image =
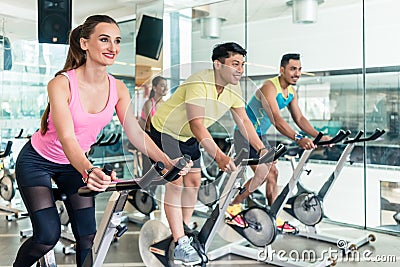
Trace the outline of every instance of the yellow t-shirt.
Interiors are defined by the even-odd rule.
[[[244,101],[240,87],[240,85],[227,84],[219,97],[215,86],[214,72],[211,68],[196,73],[192,75],[181,85],[177,89],[173,95],[164,103],[158,108],[151,120],[154,127],[157,131],[170,135],[176,139],[184,142],[195,136],[190,129],[186,111],[186,103],[188,103],[203,107],[205,111],[204,122],[204,126],[207,128],[221,118],[226,112],[232,108],[237,108],[244,107]]]

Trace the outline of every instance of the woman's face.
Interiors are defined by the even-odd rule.
[[[167,81],[163,79],[161,79],[154,88],[155,93],[162,96],[165,96],[167,93],[168,92]]]
[[[120,51],[120,43],[121,41],[120,30],[116,24],[108,23],[100,23],[94,28],[94,32],[90,35],[89,39],[81,38],[81,48],[86,51],[87,62],[91,60],[97,62],[102,65],[108,66],[113,64],[116,58]]]

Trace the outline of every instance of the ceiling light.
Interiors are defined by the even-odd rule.
[[[201,17],[203,18],[199,18],[200,24],[200,28],[201,38],[206,39],[216,39],[220,37],[220,32],[222,24],[222,22],[226,21],[226,19],[225,18],[215,17]]]
[[[297,23],[308,24],[317,22],[318,6],[320,4],[324,2],[324,0],[291,0],[286,3],[288,6],[292,6],[292,17],[293,23]]]

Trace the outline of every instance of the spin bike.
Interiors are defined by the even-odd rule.
[[[276,218],[280,213],[291,195],[299,180],[306,164],[313,150],[311,149],[303,152],[295,169],[289,181],[279,194],[277,198],[271,206],[263,207],[258,205],[252,206],[247,209],[240,212],[248,226],[244,228],[239,227],[230,223],[228,229],[231,228],[243,238],[236,241],[232,242],[213,251],[207,254],[210,260],[216,259],[229,254],[235,254],[241,256],[275,265],[282,266],[333,266],[337,262],[333,259],[329,258],[313,263],[295,260],[287,257],[273,255],[274,251],[272,245],[276,238],[278,233],[276,226]],[[324,142],[324,144],[332,144],[340,141],[344,139],[344,132],[339,132],[336,136],[329,140]],[[313,141],[316,145],[322,144],[321,138],[324,134],[320,132]],[[233,235],[228,232],[221,237]]]
[[[198,199],[201,203],[207,207],[207,212],[202,212],[196,209],[195,212],[198,216],[209,217],[221,194],[226,183],[228,175],[226,172],[219,170],[218,165],[214,159],[201,147],[201,156],[200,160],[202,177],[200,186],[198,192]],[[235,153],[233,141],[233,137],[229,137],[224,139],[225,143],[222,149],[228,157],[235,157]]]
[[[151,187],[148,189],[134,190],[129,193],[128,202],[138,211],[133,214],[130,214],[127,216],[129,221],[138,224],[144,224],[148,220],[153,218],[153,211],[157,210],[158,206],[155,197],[156,192],[155,191],[156,187]]]
[[[10,155],[13,142],[8,140],[5,150],[0,152],[0,161],[1,159],[0,166],[1,175],[0,182],[0,194],[3,199],[10,202],[15,195],[16,191],[16,185],[15,178],[11,177],[11,176],[6,167],[4,161],[4,159]]]
[[[143,188],[139,190],[134,190],[130,191],[128,197],[127,201],[137,210],[132,213],[127,215],[127,219],[131,222],[141,225],[143,225],[146,221],[154,218],[154,211],[158,209],[157,201],[155,196],[157,187],[155,186],[151,186],[147,188]],[[141,177],[142,170],[139,165],[138,152],[132,152],[135,158],[137,166],[138,166],[137,171],[137,175]]]
[[[127,218],[130,222],[141,225],[145,223],[148,219],[153,219],[154,215],[154,211],[158,209],[158,206],[155,195],[156,193],[156,187],[150,187],[150,188],[138,190],[134,190],[130,191],[127,201],[135,208],[135,211],[127,215]],[[143,158],[143,154],[137,151],[137,149],[132,146],[131,148],[128,148],[128,150],[133,156],[133,160],[134,172],[132,173],[134,176],[141,177],[146,170],[144,170],[143,161],[149,161],[149,158]],[[140,161],[140,156],[142,158]]]
[[[173,168],[163,175],[161,173],[164,168],[164,164],[160,162],[156,162],[147,173],[140,178],[126,181],[122,181],[112,182],[104,192],[112,192],[105,209],[94,239],[93,245],[82,266],[85,267],[101,267],[111,244],[115,237],[121,237],[127,230],[126,226],[121,225],[123,218],[123,211],[128,198],[128,195],[131,190],[138,190],[149,187],[151,185],[161,185],[179,178],[179,172],[189,163],[189,158],[185,156],[179,159]],[[53,249],[37,262],[36,267],[57,267]],[[78,190],[79,195],[88,197],[96,195],[103,192],[92,191],[85,186]],[[106,174],[111,174],[112,166],[106,163],[103,170]]]
[[[231,173],[227,181],[220,199],[210,216],[203,225],[200,231],[193,231],[184,225],[185,233],[189,236],[193,237],[194,242],[192,244],[202,258],[201,266],[205,266],[208,261],[208,252],[211,244],[220,227],[225,222],[225,212],[233,196],[239,191],[245,190],[240,187],[240,182],[247,166],[261,164],[271,162],[277,159],[287,150],[282,144],[276,148],[273,148],[259,159],[244,159],[244,155],[246,154],[246,150],[242,150],[238,155],[234,161],[238,168]],[[174,266],[173,255],[175,245],[168,226],[158,220],[150,220],[142,226],[139,236],[139,248],[142,259],[146,266]]]
[[[6,204],[0,201],[0,209],[9,213],[11,213],[6,215],[6,221],[12,221],[28,217],[17,187],[17,183],[15,177],[15,163],[13,157],[13,150],[12,152],[13,141],[8,141],[6,147],[4,151],[0,152],[0,172],[1,170],[0,179],[0,197],[5,200]]]
[[[364,135],[363,131],[359,131],[354,138],[350,138],[342,142],[346,145],[333,171],[317,193],[311,191],[307,189],[299,182],[297,185],[297,193],[288,199],[287,206],[283,209],[305,225],[305,230],[299,231],[298,235],[303,237],[310,238],[327,242],[337,244],[338,240],[347,240],[347,238],[332,235],[322,234],[317,227],[321,220],[326,217],[324,212],[323,203],[326,196],[329,192],[344,166],[354,148],[356,143],[372,141],[377,139],[385,133],[385,130],[376,129],[374,133],[368,137],[360,138]],[[375,235],[370,234],[355,240],[347,241],[339,246],[342,251],[347,254],[351,251],[355,250],[371,241],[375,241]],[[346,136],[350,135],[350,131],[346,131]],[[290,160],[294,161],[294,157]]]

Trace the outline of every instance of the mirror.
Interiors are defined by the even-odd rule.
[[[151,80],[156,74],[162,70],[163,64],[163,55],[162,51],[163,41],[163,24],[164,0],[157,0],[155,1],[149,1],[149,3],[137,4],[136,11],[136,34],[135,45],[136,49],[135,62],[135,110],[139,115],[144,102],[149,96],[151,89]]]

